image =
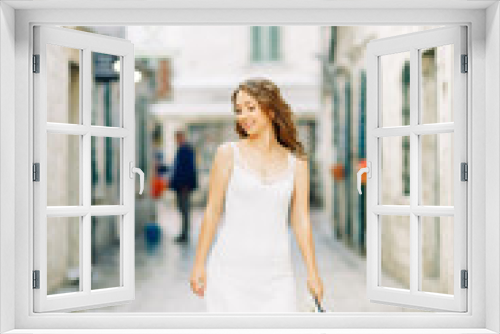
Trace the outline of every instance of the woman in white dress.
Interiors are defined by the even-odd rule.
[[[321,301],[323,294],[323,284],[318,273],[309,216],[309,168],[302,144],[298,140],[291,109],[282,97],[279,88],[268,79],[254,78],[241,83],[232,94],[232,101],[236,118],[236,130],[240,137],[240,141],[221,144],[217,149],[210,175],[208,201],[204,214],[193,267],[190,280],[191,288],[195,294],[206,299],[207,312],[298,312],[295,280],[291,261],[288,216],[290,207],[290,224],[304,259],[308,275],[307,284],[310,293]],[[207,261],[207,257],[218,230],[217,239]]]

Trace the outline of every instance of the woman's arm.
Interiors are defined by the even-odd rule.
[[[208,196],[208,202],[202,220],[201,229],[196,250],[192,275],[191,276],[191,287],[196,294],[202,296],[206,286],[205,269],[205,262],[217,228],[223,208],[225,194],[231,170],[232,152],[230,145],[222,145],[217,148],[210,174]]]
[[[301,160],[297,159],[296,164],[294,188],[291,203],[291,225],[294,231],[295,236],[303,257],[307,269],[309,290],[321,300],[323,292],[323,286],[318,271],[315,256],[315,249],[310,221],[309,208],[309,169],[307,160]]]

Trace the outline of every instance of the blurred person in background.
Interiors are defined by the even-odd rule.
[[[288,210],[291,204],[291,223],[307,269],[307,284],[309,291],[319,304],[323,295],[323,284],[318,272],[309,215],[309,170],[307,157],[302,144],[298,139],[290,106],[283,100],[279,88],[268,79],[254,78],[241,83],[231,96],[236,120],[236,130],[241,140],[221,144],[217,149],[210,174],[208,203],[204,214],[190,281],[191,288],[195,294],[205,298],[207,312],[297,312],[296,287],[289,242]],[[224,206],[225,214],[218,236],[206,265],[205,264]]]
[[[191,194],[198,186],[198,181],[194,149],[186,140],[184,130],[177,130],[175,136],[177,147],[177,151],[174,159],[172,177],[167,180],[167,189],[171,189],[175,191],[176,197],[176,203],[182,217],[182,226],[181,233],[175,238],[175,242],[180,243],[188,243],[190,238],[190,217],[191,205],[190,201]]]

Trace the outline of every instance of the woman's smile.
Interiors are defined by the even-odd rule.
[[[243,127],[246,129],[250,129],[254,124],[256,122],[252,121],[247,121],[243,123]]]

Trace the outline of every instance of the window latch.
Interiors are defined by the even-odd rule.
[[[359,194],[362,194],[361,187],[361,178],[362,174],[366,172],[368,178],[371,178],[371,163],[369,160],[367,163],[367,167],[361,168],[357,173],[357,186]]]
[[[135,167],[133,167],[133,163],[131,160],[129,163],[129,176],[132,180],[134,177],[134,173],[135,173],[139,174],[140,178],[140,190],[139,194],[142,194],[144,187],[144,175],[143,171],[139,168]]]

